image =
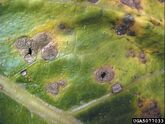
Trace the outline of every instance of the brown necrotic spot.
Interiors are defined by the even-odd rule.
[[[141,0],[120,0],[121,3],[128,6],[132,8],[139,9],[137,10],[142,9],[141,4]]]
[[[37,51],[36,53],[30,46],[29,48],[27,48],[25,53],[24,56],[24,60],[28,63],[33,63],[35,60],[37,55]]]
[[[60,82],[57,82],[60,87],[65,87],[66,85],[66,81],[62,80],[58,81]]]
[[[3,86],[1,84],[0,86],[0,90],[3,90]]]
[[[127,57],[135,57],[136,55],[135,51],[132,49],[131,49],[127,51],[126,56]]]
[[[126,26],[124,24],[120,24],[116,27],[116,31],[117,35],[122,35],[126,34],[127,30],[128,30]]]
[[[134,25],[134,17],[130,14],[126,14],[123,19],[123,24],[124,22],[125,26],[129,28],[130,27]]]
[[[53,95],[57,95],[59,92],[60,87],[63,87],[63,89],[66,85],[66,81],[62,80],[59,81],[51,83],[48,84],[46,88],[47,92],[52,94]]]
[[[118,93],[122,91],[122,85],[121,87],[120,83],[116,82],[118,83],[115,83],[112,87],[112,92],[114,93]]]
[[[59,86],[56,82],[54,83],[49,83],[46,88],[47,92],[51,93],[53,95],[57,95],[59,91]]]
[[[36,59],[36,54],[34,53],[30,54],[26,54],[24,57],[24,59],[28,64],[29,62],[29,64],[34,62]]]
[[[54,60],[58,53],[58,51],[55,45],[51,42],[52,43],[50,43],[44,47],[43,48],[41,51],[41,55],[44,60]]]
[[[27,36],[23,36],[19,38],[18,38],[16,42],[15,43],[16,48],[19,49],[26,49],[30,47],[31,45],[32,40],[28,37]]]
[[[97,81],[104,82],[109,82],[113,79],[115,74],[113,69],[110,67],[103,67],[101,68],[96,70],[95,73],[95,77]]]
[[[147,58],[144,52],[141,52],[138,57],[140,62],[144,64],[147,62]]]
[[[157,102],[153,101],[150,102],[146,104],[145,105],[142,109],[141,111],[142,113],[141,112],[141,117],[146,118],[160,118],[161,116],[160,110],[157,104]]]
[[[32,46],[33,44],[32,48],[33,46],[35,50],[36,48],[37,50],[42,48],[52,41],[52,38],[51,38],[49,33],[47,32],[43,32],[36,34],[33,38],[32,36],[33,42]]]
[[[34,62],[37,56],[38,51],[41,50],[42,56],[43,59],[48,60],[52,60],[56,57],[57,53],[57,48],[53,45],[52,44],[53,40],[50,35],[50,33],[46,32],[43,32],[36,34],[34,37],[30,38],[26,36],[23,36],[17,39],[17,42],[16,40],[15,45],[16,47],[24,58],[24,59],[27,63],[31,63]]]
[[[135,32],[131,30],[131,28],[134,24],[135,23],[134,18],[132,15],[128,14],[126,14],[122,20],[122,22],[121,23],[117,25],[115,30],[117,34],[118,35],[122,35],[127,34],[131,36],[135,36]]]
[[[34,62],[34,61],[36,57],[36,53],[32,47],[34,46],[32,45],[34,41],[28,37],[27,36],[23,36],[19,38],[18,38],[16,42],[15,43],[16,48],[18,49],[20,53],[24,58],[24,59],[27,63],[31,63]]]

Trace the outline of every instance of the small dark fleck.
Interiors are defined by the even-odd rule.
[[[143,100],[139,98],[138,97],[137,106],[140,108],[144,107],[143,106]]]
[[[66,25],[62,23],[59,25],[59,29],[64,30],[66,27]]]
[[[71,28],[68,24],[64,23],[62,23],[58,25],[58,29],[63,32],[69,34],[71,34],[73,30],[73,28]]]
[[[133,31],[129,30],[127,33],[127,35],[132,36],[136,36],[136,35],[135,31]]]
[[[87,0],[92,3],[96,3],[100,0]]]
[[[144,64],[147,62],[147,58],[144,52],[141,52],[139,55],[139,61]]]
[[[162,3],[165,2],[165,0],[157,0]]]

